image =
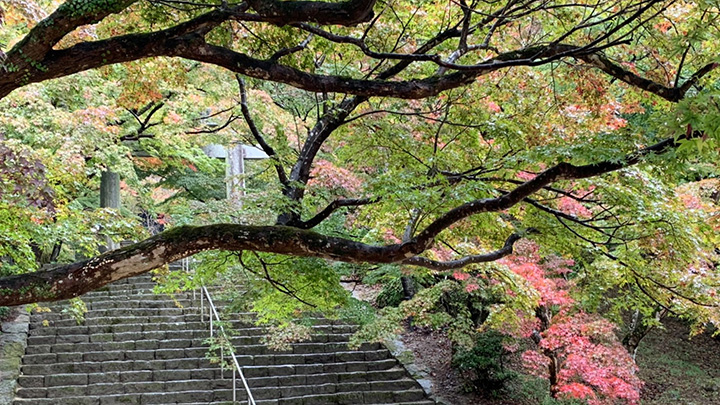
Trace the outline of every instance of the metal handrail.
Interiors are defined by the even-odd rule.
[[[201,322],[204,322],[204,299],[207,299],[209,308],[210,336],[212,338],[214,334],[214,325],[213,316],[218,323],[219,329],[219,335],[221,334],[223,338],[230,342],[222,324],[220,317],[214,304],[211,296],[207,288],[203,285],[200,290],[201,312]],[[248,397],[248,405],[256,405],[256,404],[245,377],[240,366],[232,344],[228,346],[233,363],[233,368],[232,381],[233,392],[232,399],[233,403],[237,402],[236,385],[236,371],[242,381]],[[221,378],[223,378],[222,374],[224,365],[224,345],[221,345]],[[183,259],[183,266],[185,270],[189,270],[189,260]]]

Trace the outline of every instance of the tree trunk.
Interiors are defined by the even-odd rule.
[[[622,344],[631,355],[634,361],[636,357],[638,347],[641,342],[649,333],[652,329],[652,326],[649,326],[643,322],[643,316],[637,309],[633,314],[628,332],[622,339]],[[658,320],[664,316],[666,311],[658,307],[653,313],[653,316]]]

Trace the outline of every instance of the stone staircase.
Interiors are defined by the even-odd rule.
[[[79,326],[69,314],[61,313],[59,304],[52,304],[53,312],[33,314],[30,321],[30,332],[13,405],[34,404],[72,405],[139,404],[232,404],[232,373],[226,370],[222,379],[220,369],[206,358],[208,347],[203,343],[209,336],[207,323],[201,323],[197,302],[192,302],[192,293],[178,294],[173,298],[152,294],[153,283],[148,275],[113,283],[101,291],[92,292],[83,296],[88,308],[85,322]],[[293,345],[290,351],[274,352],[261,343],[263,329],[238,321],[233,322],[238,334],[232,338],[239,361],[257,405],[374,404],[428,405],[435,403],[427,399],[420,386],[385,348],[377,344],[365,344],[358,350],[349,350],[345,344],[356,327],[318,318],[311,341]],[[242,383],[238,381],[238,403],[248,403]]]

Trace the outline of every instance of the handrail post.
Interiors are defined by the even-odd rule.
[[[240,366],[231,343],[231,339],[226,342],[230,344],[229,349],[233,364],[233,402],[236,402],[236,378],[235,371],[237,371],[247,393],[249,405],[256,405],[256,404]],[[203,304],[203,300],[206,296],[208,303],[208,315],[210,322],[210,333],[212,338],[214,334],[214,320],[220,323],[220,318],[209,292],[205,286],[201,286],[200,295],[201,293],[201,307]],[[221,378],[224,378],[224,371],[222,366],[224,365],[224,346],[221,345]],[[218,328],[218,333],[221,339],[226,339],[227,337],[221,322]],[[200,311],[204,314],[204,309]]]

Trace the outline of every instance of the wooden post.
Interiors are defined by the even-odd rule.
[[[118,209],[120,208],[120,178],[118,173],[107,171],[103,171],[101,176],[100,195],[100,207]],[[112,250],[118,248],[120,245],[113,241],[108,237],[106,237],[106,244],[100,250]]]

